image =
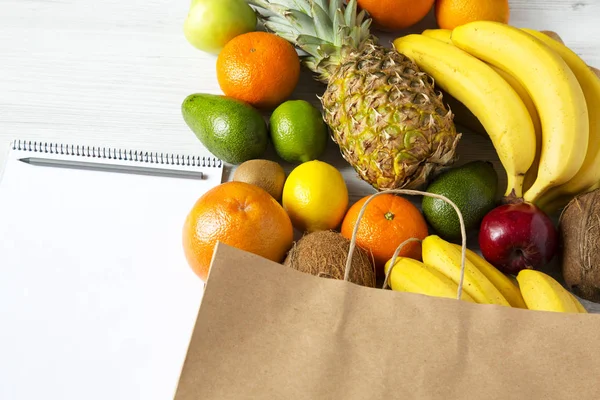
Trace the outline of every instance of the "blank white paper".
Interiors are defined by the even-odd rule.
[[[203,193],[221,182],[222,168],[207,168],[205,180],[184,179],[35,166],[16,161],[17,157],[29,154],[12,151],[0,182],[0,399],[13,400],[51,399],[64,400],[164,400],[173,398],[201,301],[204,285],[188,266],[183,253],[181,237],[185,216]]]

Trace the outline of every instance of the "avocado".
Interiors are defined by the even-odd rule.
[[[498,184],[498,176],[492,164],[487,161],[474,161],[444,172],[434,179],[427,188],[427,192],[444,196],[456,204],[462,214],[465,225],[466,231],[478,228],[484,216],[496,206],[496,196]],[[452,206],[443,200],[425,196],[422,201],[422,210],[427,221],[440,236],[450,241],[461,239],[460,225],[458,215]]]
[[[268,143],[268,130],[265,121],[260,113],[249,104],[233,98],[221,95],[196,93],[186,97],[182,104],[182,113],[185,122],[204,146],[216,157],[230,164],[238,164],[251,159],[260,158],[266,150]]]

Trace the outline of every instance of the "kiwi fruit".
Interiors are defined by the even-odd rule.
[[[260,159],[253,159],[244,162],[237,167],[233,176],[233,181],[237,181],[252,184],[261,188],[268,192],[273,198],[279,202],[281,200],[283,188],[286,177],[284,170],[278,163],[270,160]]]

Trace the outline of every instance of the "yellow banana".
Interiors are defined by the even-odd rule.
[[[502,23],[487,21],[476,21],[459,26],[453,30],[452,41],[456,46],[481,59],[502,69],[517,79],[527,90],[536,105],[541,120],[543,141],[537,179],[524,195],[525,201],[536,202],[549,188],[561,185],[573,178],[583,164],[588,145],[589,131],[588,111],[583,92],[574,74],[561,57],[538,39],[519,29]]]
[[[465,105],[437,86],[436,88],[442,93],[444,102],[453,114],[454,118],[454,122],[462,128],[466,128],[479,135],[488,138],[490,138],[481,123],[477,118]]]
[[[487,133],[481,123],[473,113],[463,104],[449,94],[438,87],[442,92],[444,101],[448,106],[454,115],[454,121],[458,124],[478,134],[488,137]],[[439,40],[447,44],[453,45],[451,38],[451,30],[445,29],[427,29],[422,32],[422,35]]]
[[[572,293],[568,292],[574,303],[579,313],[588,313],[587,309],[585,309],[585,308],[581,303]]]
[[[600,180],[600,80],[580,57],[566,46],[540,32],[529,29],[521,29],[539,39],[554,51],[559,54],[573,72],[577,79],[583,91],[587,105],[589,121],[589,137],[587,151],[583,164],[576,174],[567,182],[559,186],[549,189],[540,200],[540,204],[550,202],[560,196],[574,196]]]
[[[537,176],[539,162],[541,155],[542,133],[541,124],[537,110],[533,101],[525,88],[521,85],[517,79],[503,70],[491,64],[487,64],[493,69],[513,87],[529,111],[533,123],[536,136],[536,154],[533,162],[524,179],[524,190],[528,189],[533,183]],[[422,32],[422,35],[436,39],[448,44],[454,45],[451,38],[452,30],[446,29],[427,29]],[[465,118],[461,117],[461,120],[469,121]],[[472,129],[470,126],[466,126]]]
[[[452,30],[446,29],[427,29],[422,32],[422,35],[439,40],[447,44],[453,44],[451,38]]]
[[[541,156],[542,145],[543,139],[541,121],[535,105],[530,95],[520,82],[514,77],[505,71],[491,64],[487,64],[491,67],[513,87],[525,105],[531,117],[534,127],[536,141],[536,145],[534,161],[524,177],[523,191],[525,191],[531,187],[536,180]]]
[[[434,78],[436,84],[466,106],[481,122],[493,143],[501,162],[507,173],[507,195],[512,193],[521,198],[524,177],[534,161],[536,144],[534,126],[530,115],[522,100],[512,87],[490,67],[483,62],[454,46],[432,38],[417,34],[413,34],[396,39],[393,43],[396,50],[410,58],[425,72]]]
[[[458,285],[460,281],[461,267],[461,251],[456,249],[452,244],[442,239],[436,235],[429,235],[422,243],[422,253],[423,263],[428,266],[437,270],[451,279]],[[463,287],[463,291],[469,294],[477,303],[502,305],[510,307],[510,304],[497,288],[493,285],[487,277],[480,271],[466,257],[465,262],[465,269]]]
[[[554,40],[559,42],[562,44],[564,44],[564,42],[560,36],[556,32],[547,30],[543,30],[539,32],[541,32]]]
[[[600,188],[600,181],[598,182],[597,182],[591,186],[586,190],[586,192],[590,192],[595,190],[599,188]]]
[[[519,272],[517,277],[524,300],[529,310],[550,311],[557,312],[576,313],[580,312],[569,292],[564,288],[552,277],[540,271],[529,269],[524,269]]]
[[[389,277],[389,284],[392,290],[422,294],[432,296],[456,299],[458,292],[458,285],[445,275],[434,269],[425,265],[419,261],[410,258],[402,257],[398,257],[394,267]],[[475,303],[472,297],[463,291],[460,299],[469,302]],[[391,264],[391,258],[385,265],[385,272],[387,273]]]
[[[521,85],[517,79],[503,70],[490,64],[487,64],[493,69],[510,84],[522,100],[530,114],[534,127],[536,138],[536,152],[534,160],[531,166],[525,176],[523,186],[524,191],[531,187],[537,177],[538,168],[541,155],[542,133],[541,124],[537,110],[533,101],[525,88]],[[463,112],[464,105],[460,105],[452,104],[451,97],[446,96],[445,98],[455,114],[457,122],[476,132],[486,134],[485,130],[480,125],[479,121],[475,122],[472,120],[477,118],[469,112]],[[451,38],[452,30],[447,29],[427,29],[422,32],[422,35],[436,39],[448,44],[454,45]]]
[[[506,299],[512,307],[522,308],[525,309],[527,308],[519,288],[513,282],[509,277],[500,271],[486,260],[470,249],[467,249],[466,254],[469,261],[482,273],[487,277],[490,281],[500,292]],[[452,245],[459,251],[461,251],[461,246],[454,244]]]

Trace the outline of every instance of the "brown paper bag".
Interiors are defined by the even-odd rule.
[[[600,316],[591,314],[568,314],[526,310],[363,287],[344,281],[315,277],[219,243],[215,252],[206,289],[176,394],[175,400],[282,399],[445,399],[536,399],[597,399],[600,394]]]

